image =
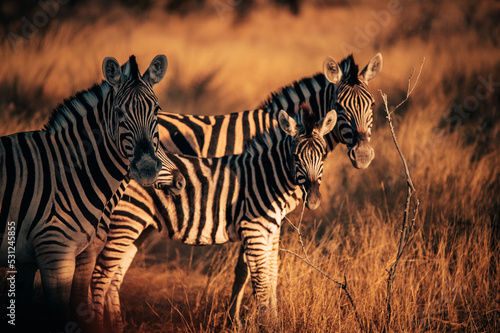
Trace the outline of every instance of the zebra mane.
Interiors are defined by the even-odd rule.
[[[348,56],[340,62],[339,66],[342,72],[342,81],[346,82],[347,84],[352,86],[360,83],[358,76],[358,66],[355,62],[352,54]]]
[[[67,125],[71,115],[85,117],[88,108],[94,109],[98,104],[109,92],[111,88],[109,84],[104,80],[100,85],[96,84],[89,89],[76,93],[73,97],[64,100],[64,102],[54,109],[47,123],[44,127],[45,131],[55,130],[66,126]],[[130,77],[135,82],[139,82],[141,77],[135,57],[133,54],[126,63],[121,66],[124,77]]]
[[[141,77],[136,59],[134,55],[131,55],[128,62],[122,66],[122,70],[125,75],[127,75],[130,73],[131,76],[133,81],[137,83],[140,79]],[[126,66],[129,65],[128,67]]]
[[[110,88],[109,84],[105,80],[101,85],[95,84],[94,86],[87,90],[79,92],[69,99],[65,99],[63,103],[56,107],[49,118],[48,122],[44,127],[45,131],[55,130],[59,128],[66,127],[74,116],[81,117],[86,117],[87,109],[89,107],[93,108],[97,106],[98,102],[104,98],[102,97],[109,92]]]
[[[311,109],[307,104],[303,103],[300,106],[300,116],[302,116],[301,124],[302,123],[303,125],[299,127],[301,127],[304,134],[309,135],[312,133],[316,126],[317,118],[313,111]]]
[[[270,96],[261,103],[258,108],[261,109],[266,109],[270,105],[275,102],[276,99],[281,95],[285,95],[287,92],[299,90],[300,92],[300,85],[306,85],[306,86],[310,85],[312,81],[322,82],[326,80],[323,73],[317,73],[314,75],[309,77],[305,77],[297,81],[295,81],[289,85],[285,86],[270,94]]]
[[[298,90],[302,96],[300,86],[312,86],[312,82],[327,83],[327,81],[323,73],[319,72],[312,76],[303,78],[279,89],[273,93],[258,106],[259,109],[265,109],[267,108],[278,100],[280,96],[285,96],[293,92],[295,96],[300,99],[300,102],[304,102],[297,92]],[[358,76],[358,66],[355,62],[352,53],[342,60],[339,65],[343,75],[342,77],[342,81],[352,86],[360,83]]]

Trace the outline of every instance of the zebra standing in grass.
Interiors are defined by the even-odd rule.
[[[248,111],[218,116],[205,116],[183,115],[160,112],[158,121],[162,144],[168,151],[203,157],[213,157],[241,153],[249,140],[256,135],[272,128],[266,113],[275,115],[281,106],[290,114],[296,112],[301,104],[309,105],[317,117],[323,116],[330,110],[335,107],[338,112],[338,120],[334,130],[325,136],[328,151],[333,150],[339,142],[346,144],[352,164],[358,168],[367,167],[374,155],[369,143],[371,134],[373,99],[366,84],[380,73],[382,66],[382,55],[376,54],[360,74],[352,56],[347,57],[338,64],[329,57],[324,60],[324,74],[318,74],[312,77],[303,79],[283,88],[278,92],[273,94],[262,106],[265,110]],[[137,250],[137,246],[144,240],[146,233],[139,235],[148,224],[142,216],[154,216],[155,207],[139,207],[139,201],[135,201],[134,197],[141,198],[140,194],[132,192],[129,186],[127,197],[131,198],[129,207],[122,206],[123,212],[116,213],[112,227],[123,232],[116,231],[106,247],[111,254],[113,245],[128,233],[136,234],[129,237],[137,240],[134,246],[129,247],[124,254],[124,248],[117,250],[117,259],[121,256],[123,260],[106,296],[108,304],[110,321],[116,326],[121,326],[121,319],[118,293],[123,277]],[[239,310],[245,285],[250,276],[241,251],[236,269],[236,277],[231,298],[231,316],[239,323]],[[125,226],[118,216],[131,213],[136,221],[136,227]],[[161,227],[161,223],[157,221],[148,229]],[[105,302],[102,298],[96,302]],[[273,249],[277,255],[278,248]],[[142,209],[143,213],[136,213]]]
[[[27,306],[32,290],[35,271],[40,269],[44,294],[50,315],[58,328],[63,328],[69,318],[69,302],[71,285],[75,269],[75,257],[93,241],[103,210],[128,174],[140,184],[152,184],[161,170],[161,162],[156,155],[158,140],[157,113],[159,109],[157,97],[151,88],[162,79],[166,71],[167,59],[163,54],[154,58],[144,75],[140,75],[135,57],[131,56],[123,70],[114,58],[104,58],[102,69],[106,82],[78,94],[57,108],[43,131],[27,132],[1,137],[0,146],[0,226],[3,233],[0,253],[2,266],[6,266],[8,255],[15,254],[17,308],[19,312]],[[8,237],[7,226],[15,225],[15,241]]]
[[[335,125],[337,116],[334,110],[318,123],[312,113],[304,112],[298,123],[284,111],[280,112],[277,122],[280,128],[257,135],[242,154],[210,159],[168,155],[186,178],[186,186],[179,196],[171,196],[168,191],[147,191],[138,186],[129,185],[130,197],[124,196],[114,211],[107,245],[99,256],[94,272],[92,290],[98,318],[97,326],[101,326],[105,296],[110,284],[127,252],[134,247],[132,243],[145,228],[155,225],[165,236],[182,243],[193,245],[209,245],[240,241],[251,273],[254,290],[259,304],[276,315],[277,256],[270,255],[278,245],[280,227],[284,216],[295,209],[298,203],[297,190],[298,185],[312,198],[318,197],[323,168],[323,161],[327,151],[323,136],[332,130]],[[272,114],[264,113],[268,121],[272,121]],[[141,219],[144,223],[137,222],[136,217]],[[311,199],[313,207],[318,205]]]

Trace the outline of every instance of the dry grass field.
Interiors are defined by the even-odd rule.
[[[371,332],[455,332],[500,332],[500,51],[500,4],[496,1],[413,1],[405,0],[301,1],[298,8],[256,0],[250,7],[242,1],[222,0],[194,1],[150,1],[140,6],[95,2],[61,5],[57,13],[33,33],[24,35],[21,17],[4,25],[0,46],[0,135],[41,128],[55,106],[71,95],[102,80],[101,63],[105,56],[114,56],[122,64],[134,53],[143,71],[156,54],[165,53],[170,61],[166,77],[156,88],[163,109],[172,112],[210,115],[254,108],[272,92],[294,80],[319,72],[327,54],[339,61],[351,52],[361,67],[378,51],[384,56],[384,66],[381,75],[369,84],[376,101],[372,142],[376,157],[367,170],[354,170],[347,157],[345,147],[340,146],[326,159],[322,188],[323,200],[320,209],[304,216],[303,237],[311,260],[331,275],[347,282],[363,324]],[[138,255],[122,286],[122,301],[126,332],[229,332],[227,313],[238,249],[238,244],[200,248],[187,247],[154,236]],[[279,332],[357,332],[360,328],[344,291],[290,254],[281,253],[279,288]],[[424,70],[409,102],[395,112],[394,126],[401,148],[407,159],[420,204],[414,237],[401,260],[393,286],[392,322],[385,328],[387,269],[395,261],[406,191],[402,165],[392,140],[378,88],[389,95],[389,105],[397,105],[405,96],[409,74],[419,67],[425,56]],[[245,331],[256,332],[256,305],[248,286],[242,314],[247,323]],[[300,243],[292,227],[283,225],[281,247],[300,252]],[[32,314],[43,322],[44,310],[40,290],[36,294]],[[34,6],[24,17],[30,22],[42,8]],[[289,217],[294,223],[299,220],[299,208]]]

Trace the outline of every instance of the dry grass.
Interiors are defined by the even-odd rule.
[[[404,97],[408,75],[426,56],[426,65],[410,104],[395,114],[396,134],[408,162],[421,204],[414,240],[403,258],[394,283],[392,332],[495,332],[500,330],[499,165],[500,124],[498,115],[500,70],[498,55],[499,3],[484,1],[471,7],[466,1],[424,4],[400,0],[402,10],[354,56],[363,65],[379,50],[384,56],[383,73],[370,85],[377,102],[373,140],[376,158],[367,170],[354,170],[340,146],[326,161],[322,188],[323,202],[320,209],[307,217],[304,237],[311,259],[326,271],[340,279],[346,276],[359,312],[370,331],[379,332],[383,326],[387,271],[395,257],[405,195],[405,185],[400,161],[392,142],[377,89],[382,88],[389,96],[389,104],[395,105]],[[174,112],[206,114],[219,114],[255,107],[272,91],[296,79],[319,71],[324,57],[329,54],[339,61],[344,55],[341,43],[355,44],[356,28],[365,29],[368,22],[375,22],[371,12],[386,9],[390,2],[378,1],[375,5],[358,1],[351,5],[327,7],[304,5],[298,15],[262,4],[236,25],[232,13],[227,13],[221,19],[210,5],[199,11],[182,17],[152,10],[138,15],[116,6],[98,19],[88,20],[90,9],[76,8],[73,17],[54,17],[53,22],[16,53],[5,39],[0,48],[0,104],[3,121],[0,125],[0,134],[40,128],[52,108],[64,98],[101,80],[100,68],[103,57],[112,55],[122,62],[135,53],[143,70],[155,54],[165,53],[170,61],[167,77],[156,89],[164,109]],[[226,330],[228,303],[238,245],[195,249],[155,239],[153,245],[139,255],[123,285],[123,302],[127,332],[217,332]],[[279,286],[280,332],[353,332],[358,327],[350,304],[340,289],[292,256],[282,253]],[[467,106],[478,89],[485,94],[481,79],[490,77],[496,84],[474,110],[460,114],[452,106]],[[249,288],[243,312],[248,332],[257,331],[255,305]],[[282,247],[300,252],[300,245],[292,229],[286,225],[282,232]]]

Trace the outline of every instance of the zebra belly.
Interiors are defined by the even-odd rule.
[[[187,230],[185,229],[176,232],[169,238],[177,242],[189,245],[200,245],[200,246],[221,244],[236,241],[229,237],[228,232],[217,232],[216,237],[212,239],[211,234],[206,234],[202,232],[200,235],[196,230],[191,230],[188,236],[186,237]],[[235,240],[239,242],[239,239]]]

